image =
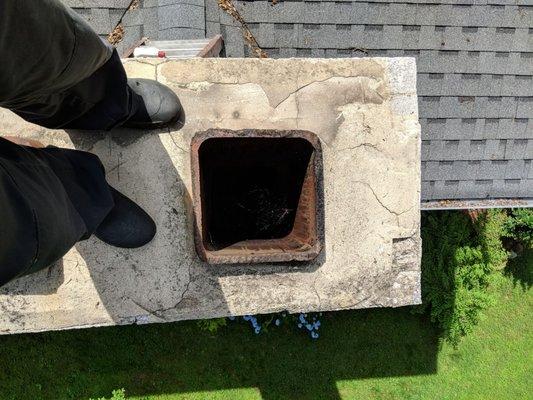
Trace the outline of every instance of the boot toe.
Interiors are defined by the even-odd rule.
[[[180,102],[177,95],[169,88],[167,86],[161,85],[160,90],[160,104],[157,110],[156,110],[151,114],[151,118],[154,123],[166,124],[167,123],[172,122],[177,119],[182,109]]]
[[[143,246],[152,240],[156,233],[156,227],[155,223],[152,219],[141,207],[124,195],[119,192],[114,188],[110,187],[115,204],[114,207],[94,233],[99,239],[108,244],[116,247],[127,248],[135,248]]]
[[[157,127],[170,124],[178,119],[183,112],[181,104],[177,95],[168,87],[154,80],[138,78],[136,79],[128,79],[128,85],[135,94],[139,96],[142,100],[138,110],[134,116],[124,124],[125,126],[136,127]]]

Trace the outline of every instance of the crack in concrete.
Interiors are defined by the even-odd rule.
[[[352,309],[357,308],[357,306],[364,302],[368,300],[372,297],[372,294],[371,294],[359,300],[354,303],[351,304],[346,307],[344,307],[342,308],[348,309]]]
[[[318,301],[318,306],[319,308],[322,303],[322,300],[320,295],[316,287],[316,283],[320,277],[320,272],[317,272],[317,273],[313,281],[313,288],[314,292],[317,297]]]
[[[368,147],[372,148],[377,151],[381,153],[382,152],[375,144],[365,142],[358,145],[351,147],[344,148],[338,149],[339,152],[342,151],[354,150],[359,148],[362,147]]]
[[[129,161],[130,160],[124,160],[119,162],[112,168],[107,171],[107,174],[109,174],[114,171],[116,170]]]
[[[277,103],[273,108],[276,108],[288,99],[289,99],[291,95],[295,95],[302,90],[307,87],[317,83],[321,83],[326,82],[333,79],[357,79],[360,86],[363,99],[362,103],[366,103],[365,92],[363,86],[362,78],[366,78],[375,82],[379,82],[380,80],[373,77],[357,76],[339,76],[335,75],[327,78],[310,82],[302,86],[299,86],[299,79],[302,67],[300,67],[298,71],[296,80],[297,84],[297,89],[291,92],[284,98]],[[374,91],[380,98],[384,101],[384,97],[380,95],[378,91]],[[344,101],[348,104],[347,100]]]
[[[174,309],[178,307],[182,302],[185,298],[185,296],[188,292],[190,288],[190,285],[192,281],[191,274],[191,264],[189,264],[188,271],[188,280],[186,284],[185,289],[182,293],[180,300],[172,307]]]
[[[295,120],[296,124],[296,128],[299,129],[300,113],[300,104],[298,95],[299,91],[304,88],[299,86],[301,71],[302,68],[300,64],[296,77],[296,83],[297,89],[287,96],[286,99],[290,97],[293,93],[295,97],[296,109],[296,115]],[[286,100],[285,99],[281,101],[273,108],[275,109],[282,103]],[[268,95],[265,90],[265,96],[266,94],[268,99]],[[303,86],[306,87],[310,85],[310,84]]]
[[[135,300],[131,298],[129,298],[129,300],[144,311],[153,316],[154,316],[159,319],[165,319],[161,317],[162,316],[157,315],[157,310],[154,311],[149,309],[141,304]]]
[[[251,84],[259,86],[265,94],[272,108],[276,109],[293,95],[295,95],[295,101],[298,102],[297,95],[300,91],[314,84],[326,82],[335,79],[357,79],[360,86],[363,97],[362,103],[366,103],[367,101],[365,94],[362,78],[366,78],[375,82],[380,83],[382,79],[377,79],[373,77],[361,76],[339,76],[335,75],[322,79],[313,81],[300,86],[299,85],[302,66],[300,66],[296,75],[296,84],[297,88],[294,90],[289,92],[285,97],[273,104],[271,100],[271,96],[268,95],[269,90],[264,88],[264,87],[260,82],[254,81],[243,81],[231,82],[209,81],[179,82],[173,83],[178,87],[182,89],[194,91],[203,90],[199,87],[192,87],[192,85],[197,84],[222,85],[230,86]],[[383,101],[387,100],[377,91],[372,91]],[[159,80],[158,77],[159,64],[156,67],[156,79]]]
[[[133,61],[128,61],[131,62],[136,62],[152,66],[157,67],[168,62],[170,62],[170,59],[164,58],[158,58],[156,63],[146,61],[142,58],[134,58]]]
[[[258,82],[247,81],[243,82],[240,81],[236,82],[229,82],[211,81],[207,81],[203,81],[183,82],[173,83],[178,87],[182,89],[194,91],[200,91],[204,88],[200,86],[193,86],[200,84],[205,84],[209,86],[218,85],[224,86],[247,85],[249,84],[261,86]]]
[[[160,81],[159,77],[160,73],[160,71],[159,71],[163,64],[166,64],[164,63],[168,62],[168,58],[167,60],[160,63],[156,65],[155,66],[155,80],[159,82]]]
[[[187,151],[178,145],[173,136],[171,130],[169,126],[167,129],[168,130],[168,134],[174,144],[181,152],[186,153],[187,153]]]
[[[414,206],[412,206],[404,211],[398,212],[391,209],[383,203],[381,199],[379,198],[374,190],[371,185],[363,181],[355,181],[355,183],[358,183],[363,185],[369,188],[377,202],[385,209],[390,213],[396,215],[394,216],[398,217],[403,214],[404,214],[414,208]]]
[[[188,272],[188,280],[186,284],[185,288],[180,297],[180,298],[173,306],[165,308],[161,308],[153,310],[148,308],[149,307],[144,306],[135,300],[130,297],[129,300],[136,304],[140,308],[151,315],[152,315],[159,319],[166,320],[165,316],[163,314],[169,311],[177,308],[182,303],[185,298],[185,295],[188,293],[192,279],[191,278],[191,265],[189,265]]]

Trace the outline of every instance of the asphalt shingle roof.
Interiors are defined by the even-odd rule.
[[[122,21],[126,32],[123,41],[118,44],[117,48],[120,53],[129,48],[144,36],[154,40],[187,39],[205,38],[205,13],[204,0],[141,0],[139,8],[127,12]],[[61,0],[80,14],[93,28],[101,37],[107,37],[119,21],[125,10],[132,0]]]
[[[500,198],[533,198],[533,0],[356,0],[280,1],[275,5],[266,0],[240,1],[234,2],[261,45],[271,57],[324,57],[411,56],[417,58],[418,78],[419,112],[422,129],[422,200]],[[129,13],[124,22],[127,34],[120,48],[126,48],[142,36],[148,36],[153,39],[190,39],[223,34],[228,57],[243,57],[249,54],[237,24],[219,8],[215,0],[143,0],[140,9]],[[64,0],[87,18],[100,34],[107,34],[130,1]]]

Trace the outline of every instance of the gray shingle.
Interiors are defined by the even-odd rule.
[[[158,39],[159,24],[158,19],[158,15],[157,8],[153,7],[148,8],[142,8],[143,28],[143,36],[147,37],[151,39]]]
[[[59,0],[64,4],[72,8],[83,8],[87,9],[96,8],[104,8],[109,9],[120,8],[124,9],[129,5],[131,0]]]
[[[422,171],[422,180],[465,180],[469,181],[482,180],[505,179],[527,179],[529,171],[529,165],[527,165],[525,160],[495,160],[491,161],[471,160],[470,161],[463,160],[459,161],[424,161],[425,167]]]
[[[533,109],[532,105],[533,97],[512,97],[460,96],[419,96],[419,112],[421,116],[428,118],[533,118]]]
[[[531,0],[441,0],[437,2],[440,4],[449,4],[457,6],[480,5],[490,5],[494,6],[499,5],[505,5],[532,6]],[[372,0],[373,2],[378,3],[401,3],[424,4],[429,5],[434,4],[438,1],[435,0]],[[340,0],[314,0],[312,1],[331,2],[335,2]],[[345,1],[351,1],[349,0],[342,0]],[[465,7],[461,9],[467,9]]]
[[[435,181],[423,180],[421,183],[421,192],[424,199],[430,199],[437,198],[437,197],[434,193],[434,191]]]
[[[451,5],[395,3],[363,2],[308,2],[290,1],[280,2],[274,8],[268,1],[259,1],[249,2],[237,1],[236,4],[245,20],[252,23],[270,22],[285,23],[338,24],[359,24],[363,19],[367,24],[384,25],[454,26],[477,27],[517,27],[528,28],[533,25],[533,15],[524,11],[520,7],[513,5],[492,9],[486,13],[486,7],[480,5],[464,8]]]
[[[125,27],[126,26],[138,26],[142,25],[144,21],[143,14],[143,10],[141,9],[134,9],[136,10],[131,10],[126,13],[122,21]]]
[[[435,181],[434,196],[438,198],[447,198],[454,199],[458,198],[461,194],[459,188],[461,181],[457,180],[446,180],[444,181]]]
[[[474,180],[471,184],[464,188],[463,193],[461,193],[461,197],[465,196],[465,195],[471,198],[486,198],[490,197],[490,194],[492,190],[493,180],[491,179],[477,179],[479,180]]]
[[[237,27],[225,25],[221,24],[221,34],[223,35],[225,43],[225,49],[227,57],[244,57],[244,45],[241,32]]]
[[[117,0],[62,0],[62,2],[69,7],[74,8],[83,8],[87,9],[96,8],[107,8],[105,9],[114,8],[121,8],[120,2],[117,2]]]
[[[124,36],[122,41],[117,45],[117,49],[120,54],[131,47],[139,40],[140,40],[143,35],[143,28],[140,24],[136,26],[130,26],[126,28],[125,32],[126,32]]]
[[[158,18],[160,31],[168,30],[170,28],[191,28],[205,30],[205,25],[204,8],[199,6],[188,4],[173,4],[175,5],[160,6],[158,9]]]
[[[434,73],[447,73],[451,72],[458,73],[502,74],[517,75],[532,75],[533,52],[533,48],[531,53],[516,53],[510,52],[506,53],[506,57],[497,56],[496,52],[492,51],[442,51],[428,50],[420,49],[419,55],[415,55],[419,72]]]
[[[108,9],[102,9],[94,8],[92,9],[73,9],[99,34],[108,34],[110,31],[111,23],[110,14]]]
[[[520,188],[520,192],[519,196],[525,198],[530,198],[532,193],[533,193],[533,179],[525,179],[521,180]],[[515,196],[514,194],[510,194],[510,197]]]
[[[525,160],[524,165],[524,172],[523,174],[524,178],[525,178],[533,180],[533,161],[531,160]]]
[[[205,4],[205,10],[206,16],[205,14],[206,21],[211,22],[220,22],[220,19],[221,11],[217,4],[217,2],[213,1],[206,1]]]
[[[220,33],[221,31],[221,26],[219,22],[206,21],[206,37],[211,37]]]
[[[110,8],[115,8],[124,9],[130,5],[131,1],[132,0],[112,0],[114,1],[109,1],[105,2],[109,5],[107,5],[103,7]],[[112,5],[111,5],[108,3],[112,3]]]
[[[98,34],[102,34],[109,33],[114,27],[111,22],[109,10],[101,8],[93,8],[87,21],[89,22],[92,27]]]
[[[176,28],[171,28],[159,30],[158,35],[158,40],[173,40],[178,37],[181,39],[196,39],[205,38],[205,33],[204,29],[200,29],[181,27],[174,27]]]
[[[451,73],[449,74],[437,73],[419,73],[417,79],[419,95],[428,96],[487,96],[491,97],[508,96],[530,96],[533,92],[533,76],[515,75],[481,74]]]
[[[258,40],[265,47],[275,47],[282,43],[284,47],[339,48],[362,47],[370,49],[398,49],[407,50],[411,49],[461,51],[503,52],[507,55],[509,51],[518,52],[526,52],[532,49],[527,28],[516,28],[512,34],[497,32],[497,28],[480,28],[477,34],[471,38],[461,34],[461,27],[447,27],[444,32],[437,32],[429,26],[376,25],[372,24],[362,25],[353,25],[350,31],[342,30],[337,30],[335,25],[319,25],[320,29],[304,29],[296,39],[291,35],[285,35],[268,36],[272,29],[272,23],[259,23]]]
[[[508,140],[504,155],[504,158],[509,159],[520,159],[533,158],[533,152],[528,153],[528,148],[533,150],[532,144],[528,143],[533,141],[533,139],[514,139],[512,140]]]
[[[504,180],[495,180],[493,186],[490,196],[502,198],[523,197],[523,198],[530,197],[533,192],[533,180],[506,179]]]
[[[466,161],[479,160],[516,160],[532,159],[533,155],[528,151],[533,147],[530,143],[533,139],[460,139],[451,139],[449,140],[423,140],[422,145],[422,159],[425,161],[457,161],[462,160]]]
[[[159,0],[158,3],[159,6],[173,5],[180,4],[187,4],[199,6],[204,7],[205,4],[204,0]]]
[[[531,135],[529,138],[525,151],[524,159],[529,160],[533,160],[533,139]]]
[[[483,51],[461,51],[410,49],[412,50],[398,50],[404,52],[400,55],[416,57],[418,70],[419,72],[428,73],[468,73],[530,76],[533,72],[533,53],[524,52],[520,53],[498,53],[491,51],[487,52]]]

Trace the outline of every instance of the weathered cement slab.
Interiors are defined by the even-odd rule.
[[[107,169],[109,181],[143,206],[156,220],[158,233],[154,241],[142,249],[123,250],[110,247],[93,238],[78,244],[56,265],[46,271],[14,281],[0,290],[0,334],[105,325],[156,322],[280,311],[318,311],[373,307],[393,307],[419,303],[420,299],[420,249],[419,226],[420,184],[420,131],[418,120],[414,60],[409,58],[368,58],[364,59],[294,59],[272,60],[242,59],[196,59],[172,62],[150,61],[129,61],[125,64],[129,75],[156,78],[172,87],[178,94],[186,111],[186,122],[182,128],[165,129],[147,134],[137,131],[117,130],[113,134],[53,131],[27,124],[8,111],[0,111],[2,133],[35,138],[53,145],[89,150],[99,155]],[[302,129],[316,133],[322,141],[324,169],[325,249],[310,265],[296,267],[291,265],[208,266],[199,260],[194,249],[189,145],[194,133],[211,128],[238,129]]]

